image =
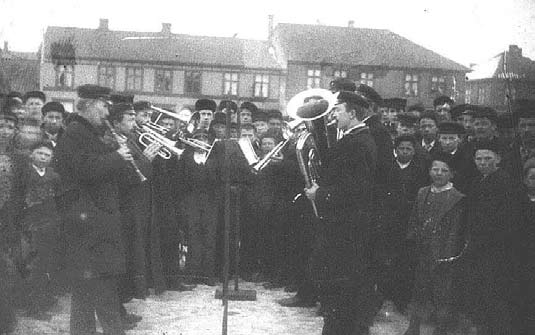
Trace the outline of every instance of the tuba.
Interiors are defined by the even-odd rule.
[[[321,161],[326,158],[327,151],[333,144],[332,139],[329,138],[329,130],[332,129],[333,122],[328,122],[328,117],[337,100],[337,95],[325,89],[309,89],[298,94],[289,101],[287,107],[287,114],[294,119],[291,123],[298,125],[304,122],[307,129],[298,136],[296,144],[296,153],[300,171],[304,178],[306,188],[311,187],[313,182],[318,183],[321,175]],[[322,216],[318,212],[316,204],[312,201],[311,203],[315,216],[319,218]]]

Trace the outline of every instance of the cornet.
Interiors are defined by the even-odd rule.
[[[162,146],[161,147],[158,153],[159,156],[164,159],[170,159],[174,155],[180,157],[184,150],[176,147],[177,142],[170,140],[163,135],[146,125],[142,125],[140,130],[138,130],[139,137],[138,140],[142,145],[146,147],[150,145],[155,142]]]

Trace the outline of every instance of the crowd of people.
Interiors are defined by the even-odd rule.
[[[437,335],[476,326],[479,334],[533,334],[535,322],[533,293],[535,248],[534,224],[535,220],[535,106],[519,105],[505,118],[490,107],[456,103],[444,95],[434,100],[434,108],[427,110],[421,105],[406,106],[403,99],[383,99],[372,87],[337,78],[330,87],[338,102],[324,118],[334,120],[337,129],[326,127],[326,136],[336,137],[322,157],[319,177],[306,187],[295,142],[307,129],[302,125],[289,130],[281,111],[260,109],[253,103],[200,99],[175,111],[159,109],[130,95],[116,94],[107,88],[93,85],[79,86],[76,113],[67,113],[61,103],[47,100],[44,92],[10,93],[4,97],[0,117],[0,335],[14,330],[17,309],[36,319],[50,319],[58,297],[71,292],[70,334],[95,334],[95,313],[106,334],[122,334],[142,319],[124,308],[124,303],[169,290],[192,290],[199,284],[214,286],[221,282],[224,262],[245,281],[262,282],[266,289],[283,289],[296,295],[278,302],[287,308],[320,306],[318,313],[324,317],[323,335],[366,334],[379,310],[387,301],[411,320],[405,335],[419,334],[421,322],[434,322]],[[230,214],[229,241],[225,241],[225,216]],[[223,259],[225,243],[230,245],[230,260]],[[310,106],[325,106],[315,96]],[[230,197],[224,190],[230,183]],[[313,213],[312,202],[320,215]]]

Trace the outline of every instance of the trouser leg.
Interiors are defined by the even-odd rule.
[[[120,303],[117,291],[117,282],[116,278],[110,277],[109,278],[95,279],[95,305],[96,313],[103,329],[104,334],[115,335],[124,335],[124,331],[122,326],[120,312]]]
[[[80,280],[73,284],[72,290],[70,324],[70,335],[93,335],[96,331],[94,297],[96,292],[93,292],[93,288],[91,284],[91,280]]]

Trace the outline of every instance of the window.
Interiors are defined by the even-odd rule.
[[[307,87],[308,89],[315,88],[319,88],[321,83],[321,70],[317,69],[308,69],[307,74]]]
[[[335,70],[333,73],[333,77],[336,78],[347,78],[347,71],[343,70]]]
[[[471,102],[471,88],[467,88],[465,92],[465,102],[466,104],[470,104]]]
[[[443,76],[432,76],[431,79],[431,92],[437,92],[441,94],[445,94],[446,90],[446,84],[445,77]]]
[[[488,99],[487,98],[487,91],[485,87],[480,87],[479,86],[478,91],[477,103],[481,105],[484,104],[486,104]]]
[[[255,76],[254,87],[254,91],[253,93],[254,97],[260,97],[267,98],[269,95],[269,75],[265,74],[258,74],[256,75]]]
[[[55,69],[56,71],[56,87],[73,87],[73,65],[57,65]]]
[[[238,73],[224,73],[223,92],[224,95],[237,95],[238,93]]]
[[[172,75],[172,71],[170,70],[157,69],[155,72],[155,92],[162,93],[171,93],[172,91],[172,82],[173,84]]]
[[[201,92],[201,72],[197,71],[186,71],[185,74],[185,84],[184,89],[185,93],[190,94],[200,94]]]
[[[127,67],[126,70],[126,90],[129,91],[142,91],[143,87],[142,85],[143,83],[143,72],[142,68]]]
[[[373,87],[373,83],[374,77],[373,73],[369,73],[363,72],[360,75],[360,83],[368,86]]]
[[[108,87],[112,89],[115,89],[115,67],[111,66],[99,66],[98,71],[98,84],[101,86]]]
[[[418,80],[419,78],[417,74],[407,74],[406,73],[404,89],[405,87],[405,95],[409,97],[413,97],[418,96]]]

